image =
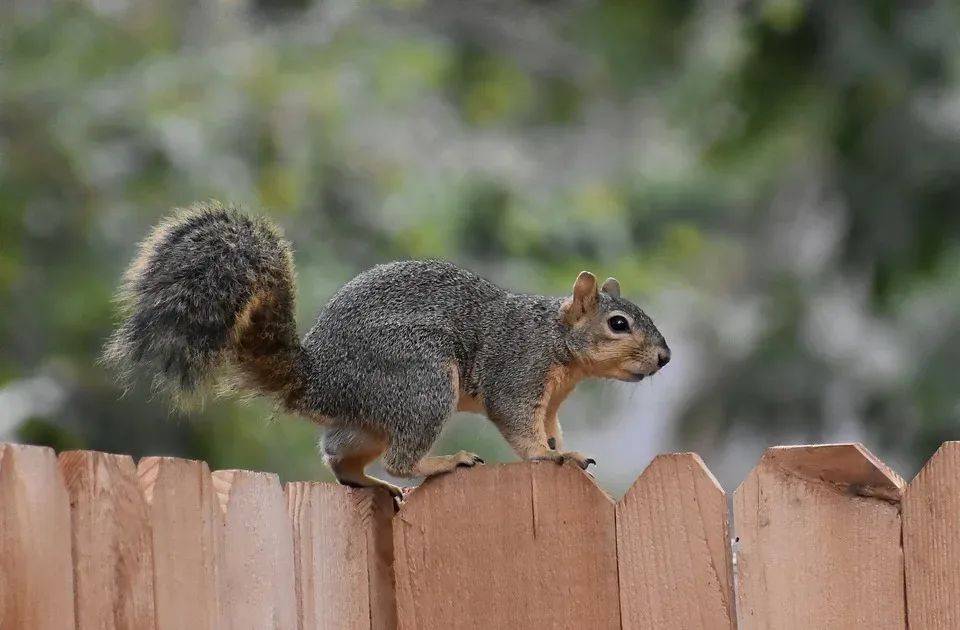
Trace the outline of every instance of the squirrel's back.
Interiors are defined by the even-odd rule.
[[[457,266],[449,261],[431,259],[421,260],[397,261],[378,265],[362,272],[345,284],[332,295],[324,309],[332,316],[386,317],[416,321],[428,321],[433,318],[458,320],[467,317],[474,311],[506,297],[508,292],[473,272]]]
[[[349,385],[351,397],[368,387],[378,387],[369,380],[385,366],[405,364],[418,348],[426,352],[431,348],[454,361],[466,372],[487,336],[490,320],[507,305],[508,291],[474,273],[447,261],[428,259],[424,260],[404,260],[377,265],[359,274],[336,291],[321,310],[312,328],[303,340],[314,372],[325,383],[338,382],[337,392],[324,394],[322,398],[341,401],[318,406],[342,408],[348,404],[340,390],[348,388],[348,374],[365,374],[363,384]],[[370,391],[368,399],[376,398],[378,393]]]

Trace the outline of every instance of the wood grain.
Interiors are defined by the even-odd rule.
[[[905,629],[904,580],[901,540],[900,498],[903,481],[859,444],[770,448],[734,495],[736,533],[739,539],[738,566],[738,608],[741,630],[795,630],[824,629],[848,630]]]
[[[217,561],[221,553],[223,517],[207,463],[166,457],[150,457],[140,460],[138,467],[140,484],[148,504],[153,534],[153,552],[155,571],[155,597],[158,630],[180,630],[186,628],[201,630],[227,630],[220,620],[220,579]]]
[[[392,533],[393,501],[387,492],[370,489],[353,489],[331,483],[298,482],[287,484],[285,490],[288,511],[293,527],[298,626],[299,630],[393,630],[396,626],[396,607],[393,586]]]
[[[905,490],[903,500],[903,540],[905,560],[907,605],[910,630],[927,630],[947,628],[960,628],[960,526],[960,442],[945,442]]]
[[[297,629],[294,578],[292,528],[286,513],[284,496],[277,475],[239,470],[224,470],[213,472],[214,487],[225,510],[222,553],[220,567],[224,589],[222,593],[222,623],[231,630],[293,630]]]
[[[156,626],[154,596],[152,538],[147,504],[140,489],[135,465],[131,457],[88,451],[61,452],[59,464],[71,502],[77,630],[153,630]]]
[[[45,447],[0,444],[0,628],[7,630],[74,630],[75,626],[70,506],[68,496],[57,467],[57,459],[53,450]]]
[[[563,466],[544,462],[475,467],[428,479],[409,495],[393,523],[399,628],[410,630],[451,630],[459,628],[588,628],[592,630],[620,630],[614,504],[574,463]]]
[[[697,454],[658,455],[616,506],[617,541],[622,629],[700,630],[734,630],[735,624],[732,569],[728,515],[725,493]]]

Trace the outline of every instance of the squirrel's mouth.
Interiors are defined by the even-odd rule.
[[[638,372],[626,370],[626,377],[621,380],[628,382],[639,382],[659,372],[659,369],[653,369],[652,371],[642,372]]]

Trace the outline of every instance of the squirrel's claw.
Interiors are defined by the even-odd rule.
[[[464,451],[457,455],[458,458],[457,467],[473,467],[478,464],[485,464],[485,461],[478,455]]]
[[[590,464],[596,464],[594,459],[576,451],[568,451],[561,454],[562,459],[560,463],[563,463],[567,461],[574,461],[582,470],[586,470]]]
[[[575,452],[573,453],[564,453],[565,460],[574,461],[582,470],[586,471],[592,463],[596,467],[596,461],[591,457],[587,457]]]
[[[392,496],[395,512],[398,512],[405,502],[407,496],[417,488],[414,487],[402,487],[398,489],[400,493]]]

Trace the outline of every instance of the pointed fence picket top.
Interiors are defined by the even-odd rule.
[[[135,464],[130,456],[80,450],[60,453],[59,467],[70,498],[72,521],[77,630],[98,630],[104,628],[115,628],[119,630],[155,630],[154,572],[151,529],[148,507],[140,488]]]
[[[139,482],[149,507],[149,515],[153,533],[153,555],[155,571],[155,597],[158,630],[179,630],[185,628],[200,630],[227,630],[220,618],[220,577],[218,563],[222,546],[223,515],[213,484],[211,473],[205,462],[165,457],[149,457],[140,460],[138,467]]]
[[[544,462],[510,464],[463,469],[429,479],[409,495],[394,521],[394,545],[399,629],[406,630],[447,630],[484,628],[588,628],[592,630],[620,630],[614,503],[597,487],[592,479],[572,463],[562,466]]]
[[[308,482],[292,482],[285,486],[286,505],[293,529],[295,583],[299,625],[300,630],[327,628],[342,630],[394,630],[396,626],[396,609],[393,580],[393,547],[392,518],[395,512],[392,498],[382,490],[350,488],[332,483]]]
[[[59,472],[55,453],[51,448],[0,443],[0,628],[43,630],[71,630],[75,629],[71,519],[68,495]]]
[[[903,498],[903,543],[905,560],[907,607],[910,630],[929,630],[947,628],[960,628],[960,526],[960,442],[954,441],[943,444],[906,488]]]
[[[292,527],[286,513],[284,496],[277,474],[237,470],[221,470],[213,473],[213,485],[224,513],[223,548],[218,567],[223,577],[221,599],[222,626],[234,630],[297,630],[296,600],[294,582]]]
[[[835,628],[865,630],[905,628],[903,557],[901,551],[900,496],[904,481],[859,444],[819,445],[769,448],[754,470],[734,493],[734,521],[738,540],[738,614],[740,630]]]
[[[728,510],[725,493],[697,454],[657,455],[616,506],[617,544],[622,624],[624,630],[655,628],[665,630],[734,630],[735,620]]]

